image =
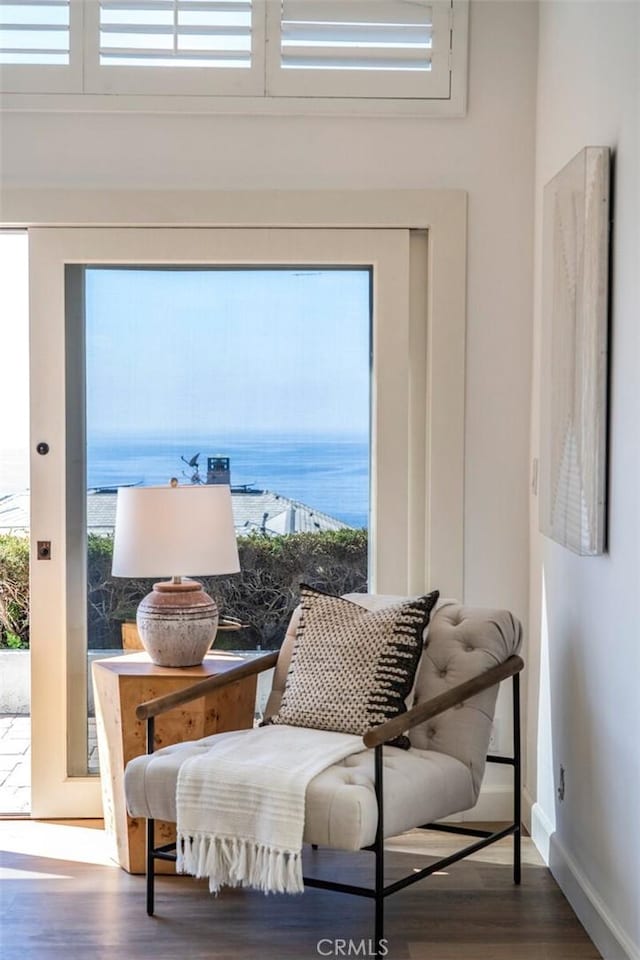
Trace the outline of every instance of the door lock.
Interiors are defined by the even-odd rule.
[[[37,560],[51,560],[51,541],[45,540],[47,541],[37,541]]]

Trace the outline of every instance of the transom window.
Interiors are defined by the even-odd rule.
[[[3,92],[227,96],[258,98],[450,100],[463,83],[466,66],[466,32],[468,0],[1,0],[0,5],[0,81]]]

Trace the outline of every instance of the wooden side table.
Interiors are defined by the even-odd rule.
[[[130,818],[126,811],[124,787],[124,769],[129,760],[146,752],[146,723],[137,720],[134,709],[142,702],[180,690],[211,675],[222,673],[243,662],[245,657],[222,651],[207,655],[201,665],[184,668],[167,668],[154,665],[145,651],[93,661],[92,667],[105,829],[111,843],[111,857],[130,873],[145,873],[145,820]],[[187,740],[195,740],[218,732],[251,728],[255,719],[256,675],[235,682],[198,700],[175,709],[157,718],[155,725],[155,748]],[[156,821],[156,841],[158,845],[175,841],[175,824]],[[173,863],[157,862],[159,872],[176,872]]]

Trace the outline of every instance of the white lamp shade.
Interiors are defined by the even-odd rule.
[[[236,573],[240,570],[234,526],[230,488],[226,485],[196,485],[167,487],[128,487],[118,489],[112,568],[113,575],[122,577],[199,576]]]

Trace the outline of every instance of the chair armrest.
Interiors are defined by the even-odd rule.
[[[136,717],[140,720],[146,720],[164,713],[176,707],[200,698],[215,690],[234,682],[262,672],[275,666],[278,656],[278,650],[274,652],[235,667],[221,674],[209,677],[186,688],[139,704],[136,709]]]
[[[518,655],[513,655],[503,662],[476,676],[419,705],[380,725],[369,729],[364,735],[363,739],[366,747],[375,747],[394,739],[408,730],[445,711],[482,691],[519,672],[524,666],[523,660]]]

